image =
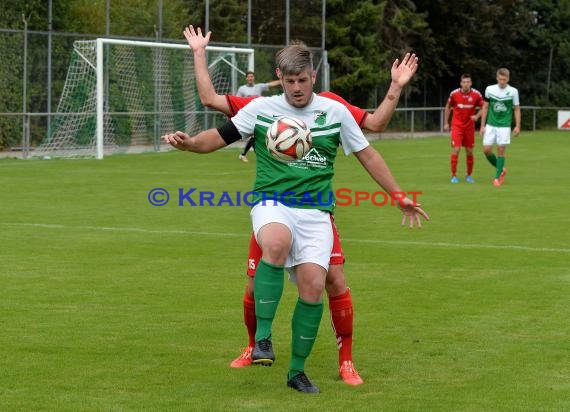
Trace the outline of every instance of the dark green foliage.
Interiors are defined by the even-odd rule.
[[[495,82],[495,72],[500,67],[508,67],[511,72],[511,83],[519,89],[522,105],[549,105],[568,106],[570,90],[565,74],[570,68],[570,0],[497,1],[499,2],[461,0],[450,2],[443,0],[420,0],[415,2],[419,11],[427,13],[427,22],[433,33],[433,37],[440,48],[434,50],[440,63],[432,67],[422,67],[422,72],[427,69],[430,75],[437,73],[432,79],[445,88],[440,104],[443,104],[448,92],[458,85],[460,75],[465,72],[472,74],[475,87],[483,91],[486,86]],[[550,70],[551,83],[548,89],[548,74]],[[549,67],[551,50],[553,65]]]

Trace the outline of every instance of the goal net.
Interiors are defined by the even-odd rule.
[[[85,157],[98,157],[119,152],[159,151],[161,147],[160,136],[178,130],[193,134],[224,121],[221,115],[209,112],[201,105],[194,74],[193,53],[188,45],[108,39],[98,39],[87,41],[76,41],[57,113],[53,116],[51,133],[32,153],[36,156]],[[253,70],[254,58],[254,49],[207,47],[208,68],[217,94],[235,93],[247,70]]]

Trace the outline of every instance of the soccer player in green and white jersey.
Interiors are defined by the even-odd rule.
[[[204,131],[193,137],[179,131],[175,133],[162,136],[163,140],[178,149],[201,153],[211,152],[253,134],[256,142],[258,160],[254,188],[256,203],[251,212],[254,234],[262,250],[262,259],[258,265],[254,280],[255,307],[257,324],[256,341],[252,356],[254,364],[271,365],[275,358],[272,347],[272,324],[284,287],[283,269],[286,268],[296,281],[299,295],[292,319],[292,340],[291,357],[287,381],[288,386],[305,393],[319,393],[318,389],[305,375],[305,362],[311,351],[317,334],[323,311],[322,299],[332,244],[332,233],[330,215],[334,207],[334,195],[332,189],[333,167],[338,147],[341,143],[345,154],[353,153],[375,181],[389,194],[404,193],[395,180],[383,159],[370,145],[347,108],[339,102],[316,95],[312,90],[316,79],[311,52],[305,45],[292,44],[278,52],[276,58],[276,72],[284,91],[283,95],[254,100],[222,127]],[[266,131],[273,121],[284,116],[296,117],[304,121],[311,130],[313,138],[313,147],[306,157],[290,163],[279,162],[272,157],[265,146]],[[428,219],[427,214],[408,197],[396,203],[407,218],[419,223],[421,217]]]
[[[509,70],[505,68],[500,68],[496,73],[497,84],[486,87],[484,98],[484,104],[481,110],[481,120],[480,133],[483,138],[484,153],[488,160],[496,169],[495,177],[492,184],[497,187],[503,184],[507,170],[505,167],[505,157],[506,145],[510,144],[511,128],[514,113],[515,126],[512,132],[515,137],[520,133],[521,123],[521,114],[518,90],[508,84],[510,75]],[[497,145],[497,156],[493,152],[493,145]]]
[[[331,323],[338,349],[339,376],[347,385],[359,385],[364,383],[354,365],[352,356],[354,321],[354,307],[351,294],[344,272],[345,258],[336,226],[333,226],[333,245],[325,287],[328,297]],[[360,127],[376,132],[384,131],[396,108],[402,90],[416,72],[418,59],[413,53],[406,53],[402,60],[396,59],[391,68],[392,81],[385,97],[374,113],[370,114],[358,107],[351,105],[339,96],[329,92],[322,92],[318,94],[336,100],[346,105]],[[184,35],[194,53],[194,69],[199,95],[203,105],[219,111],[230,117],[234,116],[239,110],[251,102],[252,98],[217,94],[211,81],[206,58],[206,48],[210,40],[211,31],[203,35],[200,27],[195,28],[190,24],[184,31]],[[257,323],[255,315],[254,282],[255,271],[262,255],[262,251],[252,233],[247,260],[247,282],[242,301],[244,322],[247,330],[248,344],[242,349],[241,354],[230,363],[231,368],[242,368],[253,364],[252,353],[254,347]],[[247,141],[254,141],[253,137]]]

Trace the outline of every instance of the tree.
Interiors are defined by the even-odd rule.
[[[331,70],[331,89],[340,94],[355,104],[367,105],[373,96],[376,87],[387,80],[388,73],[382,69],[388,56],[386,48],[382,45],[380,28],[384,13],[385,3],[378,4],[371,0],[350,3],[340,0],[327,1],[326,47],[328,51]]]
[[[380,90],[390,82],[390,68],[394,59],[399,58],[407,51],[415,51],[421,59],[421,70],[416,77],[415,83],[427,77],[425,73],[437,73],[437,55],[430,52],[436,48],[428,26],[424,21],[425,15],[417,12],[414,3],[408,0],[377,1],[369,0],[350,3],[338,0],[327,3],[327,46],[331,68],[331,89],[338,91],[353,102],[363,105],[372,106],[377,104],[377,96],[383,94]],[[406,90],[408,94],[417,89],[413,85]]]
[[[2,58],[2,64],[0,68],[0,112],[21,112],[23,104],[23,77],[24,57],[22,52],[24,43],[24,33],[10,33],[0,37],[0,54]],[[8,4],[3,5],[3,12],[0,18],[0,27],[15,29],[24,29],[23,17],[27,20],[28,30],[45,30],[47,26],[47,8],[44,1],[34,0],[24,2],[16,0],[4,0]],[[0,148],[8,146],[19,146],[21,142],[22,118],[16,117],[1,117],[0,122]],[[38,75],[36,56],[45,50],[45,44],[42,44],[41,39],[28,33],[28,79]],[[28,80],[26,84],[27,88],[26,99],[28,111],[38,111],[36,102],[46,95],[38,91],[34,84]],[[39,119],[35,118],[34,123]]]
[[[570,70],[570,0],[553,1],[549,0],[532,0],[528,6],[531,17],[531,23],[523,34],[523,41],[528,45],[523,50],[518,68],[525,74],[523,91],[533,94],[532,104],[538,104],[568,106],[570,99],[570,83],[567,79],[567,74]]]
[[[212,40],[223,43],[247,43],[247,0],[209,0],[209,29],[213,32],[213,36]],[[190,24],[205,29],[205,5],[201,2],[196,5],[197,2],[192,2],[193,6],[189,8],[187,13],[189,16],[185,25]]]

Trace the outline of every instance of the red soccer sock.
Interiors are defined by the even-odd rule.
[[[469,175],[470,176],[472,174],[474,162],[474,158],[473,154],[467,154],[466,158],[467,162],[467,175]]]
[[[459,156],[458,155],[453,153],[452,155],[451,153],[451,170],[452,176],[456,176],[457,167],[458,159]]]
[[[255,308],[255,302],[253,296],[249,296],[246,289],[243,300],[244,314],[244,322],[246,326],[248,332],[249,342],[249,346],[254,346],[255,344],[256,323]]]
[[[331,317],[331,323],[337,339],[337,343],[339,351],[339,367],[345,361],[352,361],[353,322],[353,305],[349,287],[345,292],[340,295],[332,297],[329,297],[329,306]]]

